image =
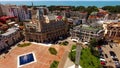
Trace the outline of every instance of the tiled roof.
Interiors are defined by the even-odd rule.
[[[57,19],[62,19],[64,17],[60,16],[57,16]]]
[[[0,22],[0,27],[4,24]]]
[[[0,20],[5,21],[8,19],[12,18],[16,18],[16,16],[2,16],[1,18],[0,16]]]
[[[89,19],[94,19],[99,18],[99,17],[95,15],[91,15],[90,14]]]
[[[17,32],[15,31],[19,28],[11,28],[9,29],[8,29],[6,33],[2,34],[4,36],[10,35],[11,34],[15,32]]]
[[[113,27],[120,27],[120,22],[114,23],[115,22],[108,24],[108,26]]]

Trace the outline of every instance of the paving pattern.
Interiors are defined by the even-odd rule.
[[[19,68],[49,68],[51,63],[55,60],[60,61],[61,61],[63,54],[64,54],[67,47],[63,46],[55,45],[52,46],[53,48],[54,46],[57,51],[58,52],[56,56],[49,53],[48,48],[50,47],[46,46],[39,45],[33,44],[29,45],[31,46],[21,47],[17,47],[12,50],[3,57],[0,58],[0,68],[17,68],[18,67],[17,64],[18,61],[17,58],[19,55],[24,54],[30,52],[34,52],[35,54],[35,55],[37,62],[31,64],[25,65]]]

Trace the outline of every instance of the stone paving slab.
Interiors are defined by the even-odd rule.
[[[48,46],[44,46],[33,44],[29,45],[31,46],[21,47],[17,47],[13,49],[8,53],[5,55],[5,57],[0,58],[0,68],[17,68],[17,57],[22,54],[24,54],[30,52],[34,52],[35,54],[35,55],[37,62],[30,64],[20,67],[21,68],[49,68],[51,63],[55,60],[60,61],[61,61],[63,55],[67,47],[63,46],[60,46],[56,45],[51,47],[55,47],[55,48],[58,52],[58,54],[56,56],[49,53],[48,49],[49,47]]]

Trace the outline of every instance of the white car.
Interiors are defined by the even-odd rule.
[[[103,58],[100,58],[100,61],[107,61]]]
[[[78,42],[78,40],[76,39],[72,39],[73,42]]]

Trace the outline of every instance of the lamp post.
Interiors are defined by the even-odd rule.
[[[81,36],[79,36],[83,33],[78,32],[78,38],[79,38],[77,43],[76,41],[76,47],[77,45],[76,50],[76,55],[75,64],[75,68],[79,68],[79,65],[81,53],[82,46],[81,48],[82,43],[83,42],[79,41]],[[80,28],[82,28],[82,22],[80,25]]]
[[[77,45],[76,50],[76,55],[75,64],[75,68],[79,68],[80,56],[81,56],[80,53],[81,55],[81,50],[82,48],[81,47],[82,43],[80,42],[81,43],[77,42],[76,45]]]

